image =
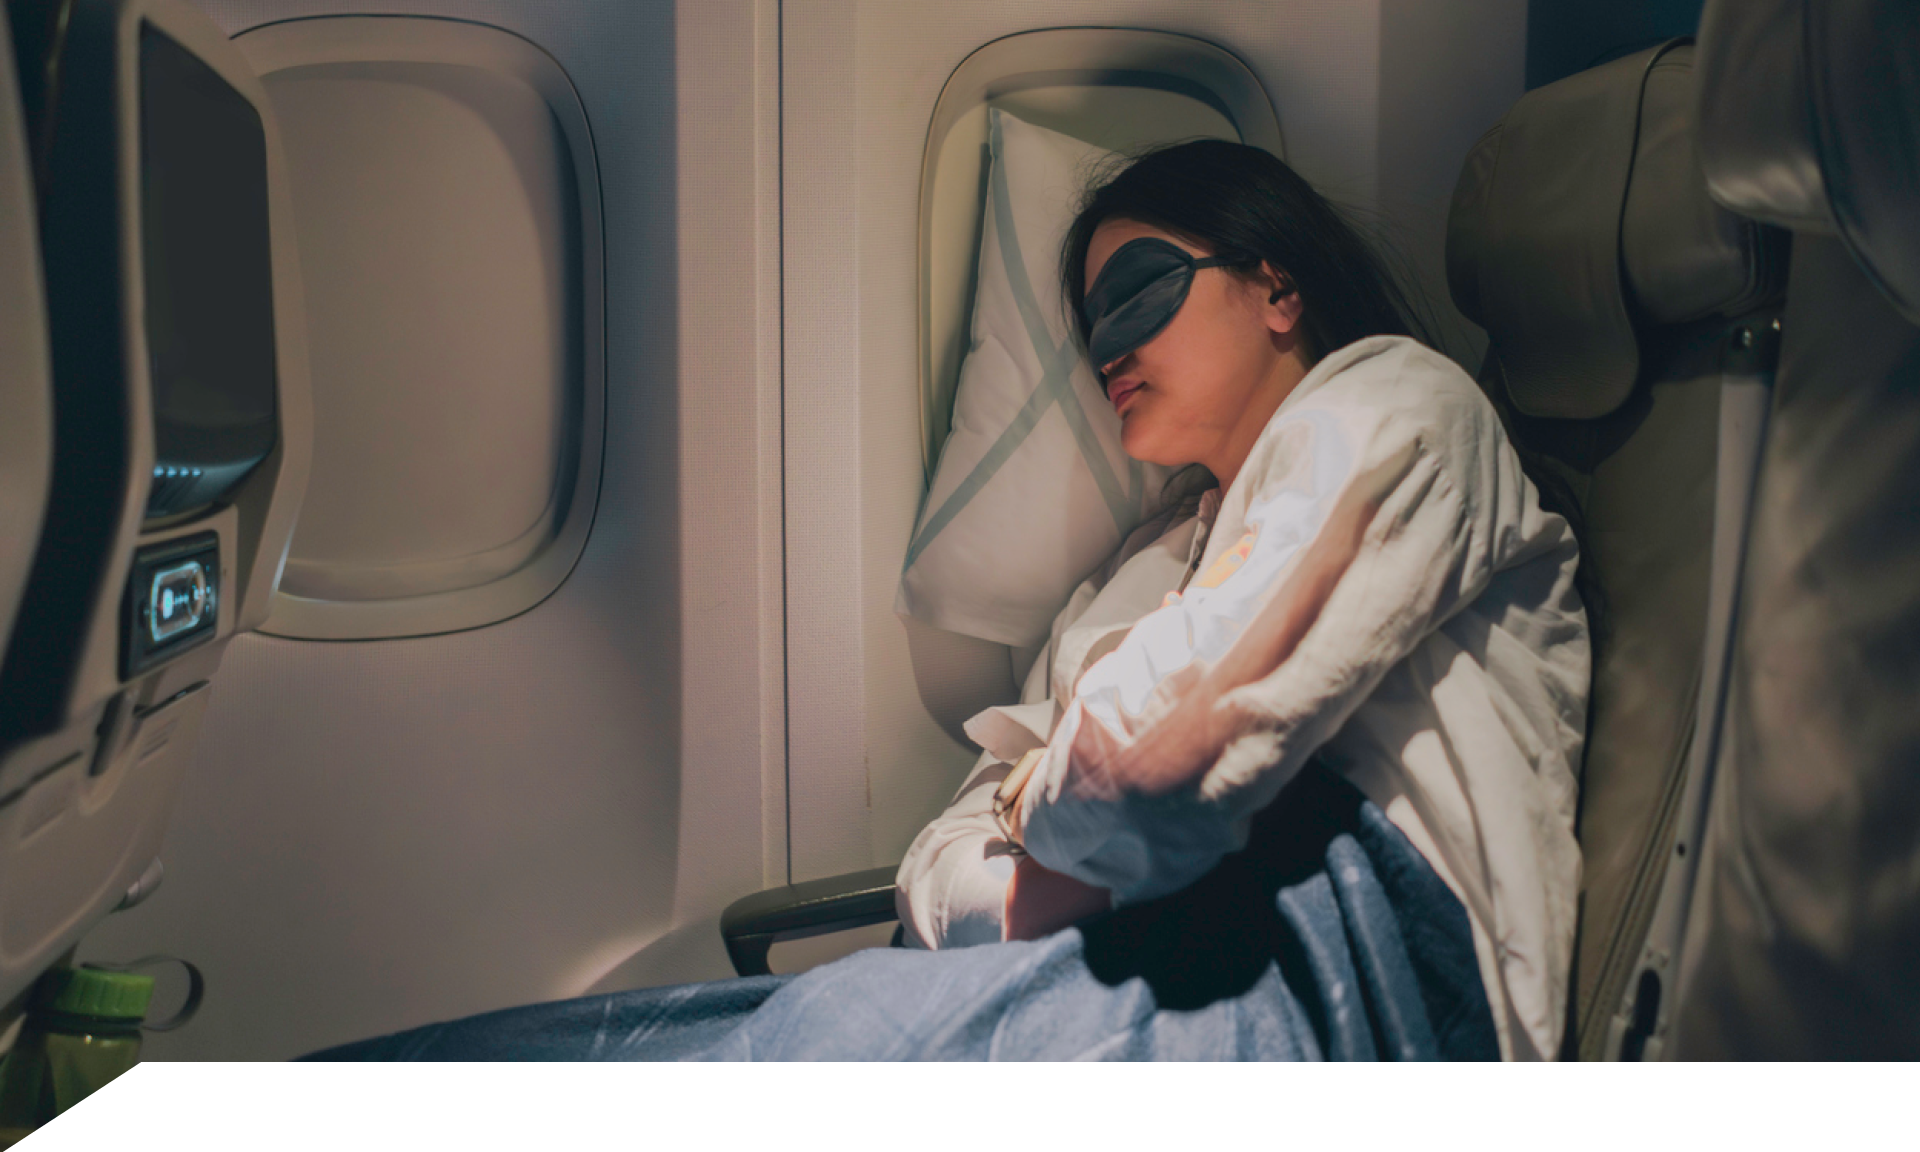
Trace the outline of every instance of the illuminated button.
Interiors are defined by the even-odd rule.
[[[154,572],[150,588],[149,632],[153,643],[160,644],[195,628],[207,619],[210,604],[208,571],[200,560],[187,560]]]

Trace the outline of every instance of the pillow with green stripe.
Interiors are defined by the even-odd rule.
[[[946,630],[1025,648],[1045,641],[1054,617],[1077,586],[1156,508],[1168,471],[1129,459],[1121,448],[1121,424],[1065,321],[1059,291],[1059,247],[1086,179],[1113,154],[1068,136],[1024,122],[1000,109],[989,109],[989,181],[969,345],[961,368],[949,434],[908,549],[895,611]]]

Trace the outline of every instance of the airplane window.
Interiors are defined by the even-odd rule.
[[[570,84],[553,60],[508,32],[442,21],[338,18],[271,26],[240,37],[274,104],[288,159],[308,311],[314,411],[314,459],[309,485],[268,632],[296,637],[346,639],[429,634],[483,626],[525,611],[559,586],[583,547],[597,489],[601,368],[599,199],[591,141]]]

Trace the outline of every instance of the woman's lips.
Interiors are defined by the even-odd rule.
[[[1135,379],[1122,379],[1109,384],[1109,398],[1117,413],[1123,412],[1123,406],[1127,399],[1139,391],[1143,386],[1143,382]]]

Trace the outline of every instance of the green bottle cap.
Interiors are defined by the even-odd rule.
[[[41,1009],[72,1015],[135,1021],[144,1018],[155,986],[153,976],[84,967],[52,970],[44,976],[36,999]]]

